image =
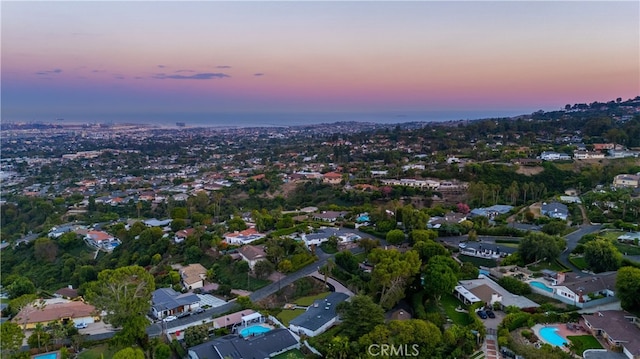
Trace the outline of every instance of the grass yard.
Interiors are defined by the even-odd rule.
[[[287,309],[283,309],[276,317],[281,323],[287,327],[289,326],[289,322],[300,315],[306,311],[303,309],[292,309],[294,310]]]
[[[298,349],[295,349],[282,353],[272,358],[276,359],[304,359],[305,357],[302,352]]]
[[[451,294],[441,296],[440,304],[444,310],[447,316],[452,320],[454,324],[465,326],[471,323],[471,320],[468,313],[458,312],[455,309],[459,306],[463,306],[461,302],[457,298]]]
[[[308,306],[312,305],[315,300],[322,299],[326,298],[330,293],[331,292],[325,292],[312,296],[310,296],[302,297],[294,301],[295,304],[302,306]]]
[[[547,269],[552,270],[557,272],[561,272],[569,269],[565,267],[556,260],[553,261],[549,262],[541,262],[535,265],[528,266],[528,269],[535,272],[542,271],[540,270]]]
[[[570,341],[576,348],[576,353],[581,356],[585,350],[590,349],[601,349],[603,348],[594,336],[590,335],[583,335],[579,336],[566,336]]]
[[[640,255],[640,246],[638,246],[627,244],[620,243],[616,240],[614,243],[615,247],[624,255]]]
[[[599,233],[599,236],[611,240],[615,242],[617,242],[617,238],[622,235],[626,233],[622,231],[603,231]]]
[[[464,255],[459,255],[458,258],[459,259],[464,262],[469,262],[473,264],[478,267],[483,266],[492,268],[497,266],[498,265],[496,261],[491,259],[482,258]]]
[[[78,359],[108,359],[112,358],[115,353],[120,349],[116,348],[110,348],[108,344],[102,344],[89,348],[83,351],[78,355]]]
[[[587,268],[588,266],[584,258],[585,257],[571,257],[570,256],[569,261],[577,267],[582,270]]]

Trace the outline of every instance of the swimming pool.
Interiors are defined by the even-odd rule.
[[[555,327],[548,327],[548,326],[540,329],[539,333],[543,340],[544,340],[550,344],[557,346],[563,346],[568,341],[556,333],[559,330]]]
[[[242,329],[239,334],[243,337],[245,337],[262,334],[271,331],[271,328],[259,325],[255,325]]]
[[[551,293],[553,292],[553,289],[544,284],[544,283],[536,281],[532,281],[528,283],[534,287],[544,290]]]
[[[35,354],[34,359],[57,359],[58,357],[57,352],[52,352],[43,354],[36,355]]]

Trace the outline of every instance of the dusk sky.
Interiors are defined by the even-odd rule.
[[[568,103],[629,99],[640,95],[640,2],[557,2],[553,1],[457,2],[414,1],[410,2],[269,2],[151,2],[143,1],[109,2],[75,1],[61,2],[1,1],[2,56],[1,61],[2,121],[100,118],[115,120],[123,117],[150,114],[343,112],[458,112],[471,111],[521,114],[539,110],[556,110]]]

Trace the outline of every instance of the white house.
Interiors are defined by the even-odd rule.
[[[324,299],[316,300],[312,306],[308,307],[306,312],[290,321],[289,327],[293,333],[302,334],[312,337],[316,336],[324,332],[338,321],[338,315],[336,312],[336,306],[350,297],[344,293],[333,292]]]
[[[182,268],[179,272],[181,276],[183,285],[185,289],[190,290],[204,287],[204,280],[206,279],[206,275],[207,271],[201,264],[195,263]]]

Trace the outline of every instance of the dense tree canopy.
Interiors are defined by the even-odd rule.
[[[590,241],[584,244],[584,258],[588,266],[588,268],[597,273],[605,271],[617,270],[620,266],[622,259],[622,255],[614,245],[608,240],[603,238]]]
[[[526,263],[530,263],[536,261],[545,259],[549,261],[556,259],[561,252],[565,245],[564,239],[560,237],[548,235],[543,233],[537,233],[533,232],[526,235],[520,242],[518,251]]]
[[[362,295],[356,295],[349,301],[339,303],[336,309],[342,320],[343,324],[343,333],[352,340],[356,340],[363,335],[368,333],[378,325],[384,323],[385,318],[383,309],[378,304],[374,303],[370,296]]]
[[[616,296],[620,299],[622,308],[631,311],[636,311],[640,310],[640,269],[635,267],[625,266],[618,270],[616,281]]]

